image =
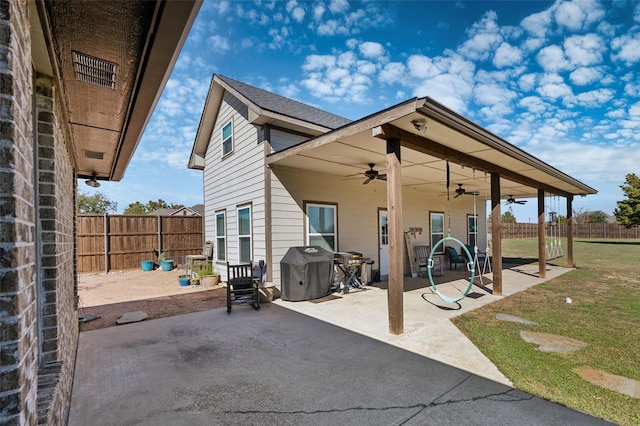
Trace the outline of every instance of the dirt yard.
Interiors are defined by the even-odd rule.
[[[148,314],[148,319],[153,319],[212,309],[226,307],[226,291],[224,286],[219,285],[210,287],[196,286],[180,286],[178,282],[179,269],[167,272],[161,270],[120,272],[89,274],[82,274],[78,276],[79,316],[86,319],[99,317],[82,323],[81,330],[87,331],[116,326],[116,320],[126,312],[143,311]]]

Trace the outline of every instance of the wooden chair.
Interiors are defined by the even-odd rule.
[[[415,245],[414,248],[414,254],[418,268],[418,276],[420,276],[421,269],[426,269],[428,273],[430,247],[426,245]],[[433,262],[432,268],[440,271],[440,275],[443,275],[443,270],[440,258],[439,256],[435,256],[432,258]],[[432,275],[434,272],[432,270]]]
[[[227,289],[226,293],[227,299],[227,313],[231,312],[232,305],[251,305],[255,310],[260,310],[259,285],[258,280],[253,278],[253,266],[252,262],[235,265],[231,265],[227,261]]]

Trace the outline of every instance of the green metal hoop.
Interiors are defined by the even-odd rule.
[[[475,273],[475,265],[470,252],[462,242],[455,238],[450,236],[446,236],[434,245],[430,253],[428,260],[428,273],[431,286],[436,294],[440,297],[440,299],[447,303],[455,303],[465,298],[471,290],[474,281]],[[438,291],[437,286],[434,282],[432,273],[433,265],[433,256],[437,248],[445,242],[450,240],[458,243],[471,261],[467,263],[467,268],[471,273],[469,285],[461,296],[456,298],[452,298],[442,294]]]

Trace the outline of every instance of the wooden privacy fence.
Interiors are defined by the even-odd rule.
[[[619,239],[639,239],[640,233],[637,226],[630,228],[617,224],[585,223],[583,224],[574,224],[574,230],[573,234],[574,238],[596,238]],[[503,239],[537,238],[538,234],[538,227],[537,223],[501,223],[501,235]],[[547,222],[546,227],[546,235],[549,237],[567,237],[567,224],[565,223],[551,225]],[[487,230],[491,229],[489,224]]]
[[[157,216],[135,215],[77,215],[77,244],[78,272],[107,272],[113,270],[139,269],[143,260],[158,260],[153,254],[152,248],[166,253],[166,259],[172,259],[177,263],[181,263],[184,256],[201,253],[203,247],[202,216]]]

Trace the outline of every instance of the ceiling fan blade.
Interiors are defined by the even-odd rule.
[[[364,174],[363,172],[359,172],[359,173],[352,174],[344,176],[344,178],[354,177],[356,176],[360,176]]]
[[[523,205],[527,203],[527,200],[519,200],[514,202],[517,204]]]
[[[385,181],[387,180],[387,174],[379,174],[377,177],[377,179]]]
[[[365,185],[369,183],[372,179],[371,178],[367,178],[363,183],[363,185]]]
[[[463,194],[465,193],[463,192],[459,192],[452,198],[457,198]]]

